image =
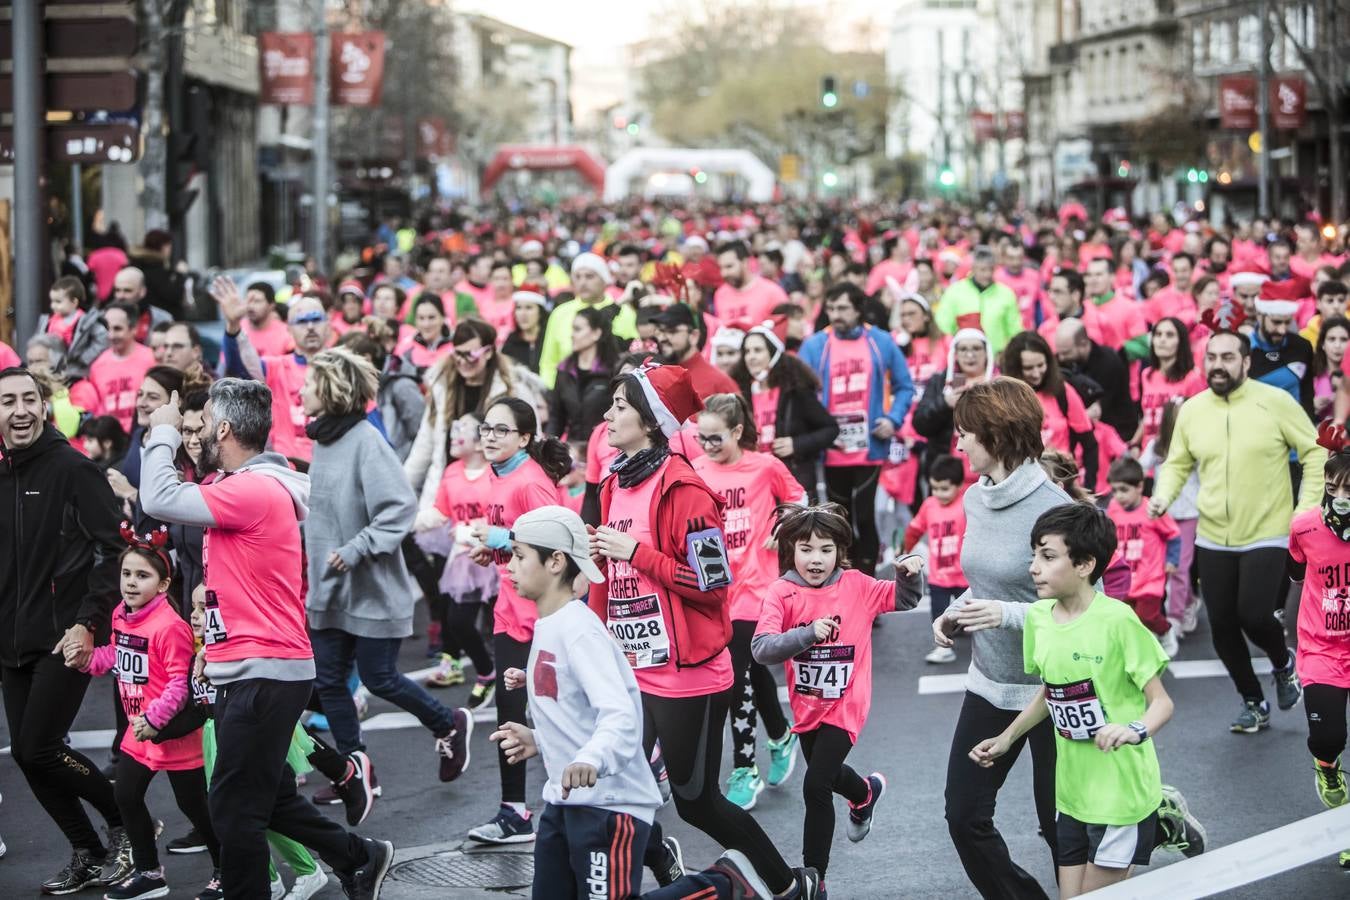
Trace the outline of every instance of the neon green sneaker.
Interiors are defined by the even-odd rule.
[[[771,739],[766,742],[770,751],[771,761],[768,778],[768,786],[776,787],[786,782],[794,770],[797,744],[798,740],[796,734],[789,730],[783,738],[777,741]]]
[[[759,793],[763,791],[765,785],[758,775],[757,767],[743,767],[734,769],[729,778],[726,796],[729,801],[741,808],[748,811],[754,808]]]
[[[446,653],[442,653],[436,671],[426,678],[425,685],[432,688],[445,688],[455,685],[463,684],[466,680],[459,660]]]
[[[1338,858],[1338,864],[1341,869],[1350,869],[1350,850],[1345,851],[1341,851]]]
[[[1338,758],[1333,766],[1325,766],[1315,759],[1314,764],[1316,775],[1316,785],[1320,801],[1329,809],[1338,807],[1347,803],[1347,787],[1345,778]]]

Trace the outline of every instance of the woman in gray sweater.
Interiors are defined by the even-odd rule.
[[[306,429],[315,446],[310,469],[310,513],[303,529],[308,569],[307,615],[316,669],[316,688],[339,752],[349,757],[368,784],[370,771],[356,712],[345,683],[354,663],[367,690],[411,713],[434,734],[442,782],[456,779],[467,763],[472,719],[466,709],[449,710],[397,670],[400,640],[412,634],[413,594],[400,546],[413,523],[418,503],[391,445],[367,419],[366,411],[377,395],[378,373],[369,361],[339,347],[315,355],[307,366],[301,401],[306,415],[315,417]]]
[[[968,456],[972,469],[982,477],[963,497],[967,526],[960,561],[970,586],[933,625],[938,646],[952,646],[952,635],[962,628],[972,635],[973,652],[965,696],[951,746],[946,785],[946,816],[951,837],[971,882],[984,898],[1047,898],[1039,883],[1013,861],[993,819],[997,794],[1025,743],[1031,745],[1035,802],[1043,836],[1050,846],[1053,872],[1056,833],[1054,795],[1055,745],[1049,719],[1038,724],[991,769],[973,763],[967,753],[987,734],[1000,733],[1037,694],[1041,682],[1024,671],[1022,630],[1027,608],[1038,599],[1030,574],[1030,534],[1039,514],[1071,500],[1041,469],[1043,409],[1034,392],[1023,382],[1003,377],[970,386],[957,402],[954,414],[959,450]]]

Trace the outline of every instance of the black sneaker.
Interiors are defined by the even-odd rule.
[[[479,843],[500,844],[525,843],[535,841],[535,836],[532,821],[521,816],[511,807],[503,805],[493,819],[483,825],[475,827],[468,832],[468,839]]]
[[[869,834],[873,824],[875,810],[887,787],[886,779],[879,773],[872,773],[867,779],[869,786],[869,797],[865,803],[857,807],[850,806],[847,833],[848,839],[852,842],[860,842]]]
[[[1288,710],[1298,704],[1303,692],[1302,686],[1295,669],[1294,651],[1289,650],[1289,661],[1285,669],[1273,670],[1274,685],[1277,697],[1277,704],[1280,710]]]
[[[196,895],[196,900],[223,900],[224,894],[221,882],[219,869],[216,869],[205,887]]]
[[[172,854],[192,854],[205,852],[207,848],[206,843],[194,827],[184,836],[171,840],[166,846],[167,851]]]
[[[104,896],[104,900],[149,900],[168,896],[169,888],[162,874],[153,874],[141,871],[137,871],[116,885],[111,887]]]
[[[95,855],[88,849],[74,849],[68,865],[41,885],[41,893],[49,895],[63,895],[78,892],[89,886],[100,884],[101,869],[104,859]]]
[[[652,866],[652,872],[657,881],[659,886],[664,887],[671,885],[685,875],[681,846],[674,837],[666,835],[662,838],[663,858],[659,866]]]
[[[351,773],[342,783],[333,786],[336,797],[346,807],[346,818],[348,825],[354,827],[360,825],[367,817],[379,792],[376,786],[372,763],[367,754],[359,750],[347,755],[351,768]],[[319,794],[315,794],[315,802],[319,803]]]
[[[337,873],[345,895],[351,900],[376,900],[394,857],[394,848],[391,842],[365,839],[368,856],[367,862],[356,870],[348,874]]]
[[[104,860],[100,877],[100,883],[105,886],[119,885],[130,877],[134,871],[130,838],[125,828],[120,826],[108,829],[107,854]]]
[[[435,750],[439,758],[439,778],[441,782],[453,782],[467,769],[470,759],[469,740],[471,736],[474,724],[471,712],[465,708],[457,708],[452,713],[452,728],[446,735],[435,738]]]
[[[738,851],[729,850],[713,864],[711,869],[726,877],[730,884],[729,900],[773,900],[773,893],[762,880],[744,855]]]
[[[798,895],[799,900],[825,900],[826,896],[823,880],[815,869],[810,867],[804,867],[794,870],[797,877]]]

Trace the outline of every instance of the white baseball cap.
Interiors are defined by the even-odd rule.
[[[571,557],[585,576],[593,583],[604,583],[606,579],[589,555],[589,540],[584,523],[576,513],[565,507],[554,505],[531,510],[518,517],[511,529],[511,539],[530,546],[559,551]]]

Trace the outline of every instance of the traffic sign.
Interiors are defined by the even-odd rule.
[[[135,107],[137,96],[137,74],[133,69],[115,72],[89,73],[48,73],[45,78],[46,107],[51,110],[74,112],[121,111]],[[13,110],[12,75],[0,73],[0,112],[9,112]]]
[[[46,129],[47,159],[56,162],[91,164],[134,162],[141,157],[140,129],[131,123],[116,122],[99,124],[77,123],[49,124]],[[12,130],[0,127],[0,164],[11,164],[14,160]]]

